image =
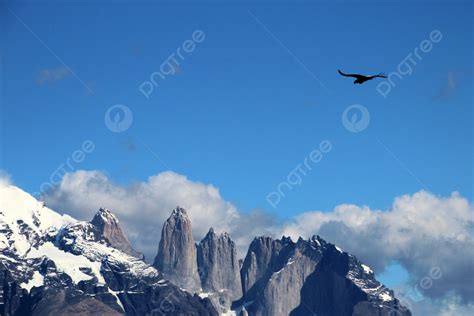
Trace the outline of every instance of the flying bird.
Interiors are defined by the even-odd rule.
[[[354,82],[354,84],[361,84],[367,81],[371,80],[375,78],[387,78],[387,76],[382,73],[380,73],[377,75],[370,76],[366,76],[358,74],[346,74],[338,70],[339,74],[346,77],[353,77],[357,79]]]

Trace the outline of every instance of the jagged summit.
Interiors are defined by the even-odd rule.
[[[230,299],[238,299],[242,293],[241,288],[238,257],[235,243],[227,232],[217,235],[212,227],[206,235],[199,243],[197,249],[197,254],[199,273],[203,290],[207,292],[221,292],[226,291]]]
[[[187,213],[186,209],[183,208],[178,205],[175,209],[174,208],[171,215],[174,216],[182,216],[187,218],[188,217],[188,213]]]
[[[91,222],[93,224],[97,226],[104,224],[102,223],[111,222],[118,223],[118,219],[117,218],[109,209],[101,207],[98,211],[94,216]]]
[[[215,232],[217,231],[212,227],[211,227],[206,235],[201,242],[201,243],[205,240],[211,238],[218,238],[231,239],[229,233],[225,232],[225,231],[219,234]]]
[[[196,292],[205,297],[209,298],[216,309],[222,313],[228,312],[233,300],[238,299],[242,294],[239,270],[239,265],[236,247],[234,242],[226,232],[219,234],[211,227],[205,237],[196,245],[193,236],[191,223],[184,209],[177,207],[163,225],[162,233],[158,251],[155,261],[155,266],[165,277],[181,287],[191,292]]]
[[[186,210],[178,206],[172,212],[170,216],[165,222],[163,226],[157,255],[154,262],[154,266],[163,273],[164,277],[181,287],[187,289],[192,292],[196,292],[201,289],[197,266],[196,251],[196,246],[193,238],[191,221],[189,219]]]
[[[133,248],[128,239],[122,230],[118,220],[116,216],[108,209],[104,208],[100,208],[98,212],[95,215],[90,223],[95,226],[98,230],[99,238],[103,238],[109,245],[128,254],[141,259],[144,259],[144,255]]]
[[[234,308],[239,311],[243,305],[251,315],[273,316],[277,315],[306,316],[310,310],[312,314],[321,315],[351,315],[355,316],[378,315],[389,315],[392,311],[401,316],[407,316],[411,315],[410,311],[403,307],[394,296],[392,291],[388,289],[376,280],[371,269],[346,252],[316,235],[306,240],[300,237],[295,244],[288,236],[275,240],[269,237],[257,237],[252,241],[242,267],[241,274],[244,293],[242,298],[234,303]]]

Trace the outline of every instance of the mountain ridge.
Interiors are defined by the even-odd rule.
[[[194,242],[191,222],[185,209],[176,207],[164,224],[154,265],[146,264],[142,254],[133,248],[123,231],[116,216],[107,208],[100,208],[91,221],[79,221],[67,215],[60,215],[18,188],[4,185],[0,190],[0,289],[0,315],[26,315],[90,313],[94,310],[106,315],[187,315],[213,315],[297,316],[313,314],[331,316],[389,315],[392,311],[401,316],[411,316],[410,311],[402,306],[391,291],[376,280],[372,270],[356,258],[318,236],[314,236],[306,240],[300,237],[295,243],[289,236],[278,239],[266,236],[254,237],[241,264],[235,244],[228,232],[217,234],[212,227],[199,243]]]
[[[108,314],[145,315],[149,314],[174,315],[181,313],[196,313],[200,315],[218,315],[208,299],[203,299],[180,289],[162,277],[161,273],[141,259],[114,248],[100,233],[101,229],[90,222],[78,221],[67,215],[62,216],[46,207],[21,189],[11,186],[2,186],[0,190],[0,247],[1,251],[0,264],[0,277],[2,292],[0,296],[0,315],[73,315],[79,311],[86,316],[91,305],[96,311]]]

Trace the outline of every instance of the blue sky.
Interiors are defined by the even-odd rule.
[[[427,188],[436,194],[446,195],[456,190],[465,196],[472,196],[472,14],[467,5],[443,3],[377,4],[331,4],[321,3],[267,6],[229,5],[177,5],[103,1],[98,4],[66,5],[61,2],[3,4],[3,49],[2,144],[1,165],[13,178],[16,184],[32,192],[88,138],[95,143],[97,149],[76,168],[102,170],[119,183],[129,183],[169,169],[195,180],[216,185],[224,196],[242,209],[265,208],[283,217],[291,216],[298,211],[314,209],[327,210],[340,203],[366,204],[374,208],[387,208],[395,196]],[[413,67],[413,73],[398,80],[386,99],[376,91],[378,80],[355,86],[350,78],[341,78],[336,70],[364,73],[392,72],[434,30],[442,31],[443,39]],[[334,148],[273,210],[264,199],[323,140],[330,140]],[[137,88],[196,30],[202,30],[206,37],[180,64],[179,74],[163,79],[148,100]],[[104,112],[114,104],[126,104],[133,112],[133,125],[124,133],[112,133],[104,126]],[[371,118],[368,128],[360,133],[349,133],[340,122],[342,113],[350,104],[362,104],[369,110]],[[39,84],[41,71],[62,69],[64,64],[75,73]],[[432,100],[447,84],[450,72],[456,83],[448,97]],[[83,84],[95,92],[92,96]],[[163,164],[146,147],[158,155]]]
[[[195,5],[120,1],[104,1],[68,4],[63,1],[2,2],[0,9],[2,60],[0,105],[0,168],[11,175],[15,184],[32,193],[88,139],[96,145],[81,163],[74,164],[74,170],[101,170],[118,184],[128,185],[169,169],[192,180],[215,185],[224,197],[244,212],[256,209],[264,209],[279,218],[289,218],[308,210],[330,211],[337,205],[345,203],[368,205],[372,209],[388,209],[397,195],[411,194],[423,189],[445,197],[455,190],[472,201],[473,192],[472,63],[472,3],[455,1],[421,2],[327,2],[268,5],[262,4]],[[385,98],[375,89],[382,79],[371,81],[359,86],[338,75],[337,70],[367,74],[390,73],[434,31],[439,30],[444,37],[427,53],[422,53],[411,75],[402,76]],[[181,60],[178,73],[161,80],[148,99],[137,88],[197,30],[204,31],[205,39]],[[330,140],[332,148],[273,209],[265,199],[324,140]],[[104,123],[104,114],[114,104],[128,105],[133,114],[132,126],[122,133],[112,133]],[[341,122],[342,113],[352,104],[362,104],[370,113],[370,124],[361,133],[350,133]],[[380,277],[391,286],[398,286],[407,272],[395,263]]]

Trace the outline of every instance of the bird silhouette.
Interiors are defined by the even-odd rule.
[[[354,84],[361,84],[367,81],[371,80],[375,78],[388,78],[382,73],[377,74],[379,75],[367,76],[366,76],[358,74],[346,74],[338,70],[339,74],[346,77],[353,77],[357,79],[354,82]]]

